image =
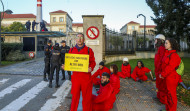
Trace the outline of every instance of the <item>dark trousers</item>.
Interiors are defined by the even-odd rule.
[[[48,74],[48,79],[50,79],[50,59],[49,58],[45,58],[44,62],[45,62],[44,74],[44,78],[46,78],[46,74]]]
[[[65,78],[65,70],[62,69],[62,74],[64,80]],[[69,80],[71,80],[71,71],[67,71],[69,76]]]
[[[51,70],[50,79],[50,83],[52,83],[52,81],[54,74],[55,69],[56,71],[56,84],[58,84],[59,80],[59,74],[60,68],[60,64],[55,63],[57,64],[52,63],[51,66]]]

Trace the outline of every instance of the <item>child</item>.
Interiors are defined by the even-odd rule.
[[[149,70],[146,66],[145,68],[144,65],[142,61],[138,61],[137,64],[137,65],[134,70],[131,76],[134,80],[139,82],[146,81],[148,79],[146,75],[145,74],[145,73],[149,73],[152,74],[150,68]]]

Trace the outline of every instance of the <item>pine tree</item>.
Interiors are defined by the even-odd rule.
[[[146,2],[150,8],[151,8],[155,16],[156,17],[151,17],[154,22],[157,26],[156,27],[156,34],[160,34],[159,33],[163,34],[167,37],[174,38],[179,42],[181,38],[181,40],[185,40],[189,41],[190,37],[190,0],[146,0]]]

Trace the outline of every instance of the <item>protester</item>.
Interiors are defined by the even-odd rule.
[[[114,93],[117,94],[120,92],[120,80],[118,72],[118,68],[117,65],[114,64],[110,66],[111,75],[110,80],[110,82],[114,90]]]
[[[96,65],[94,54],[93,50],[85,45],[84,40],[85,42],[84,35],[82,33],[78,33],[80,34],[77,34],[76,43],[77,43],[75,47],[70,49],[69,53],[76,54],[88,54],[89,56],[89,64],[88,73],[84,72],[79,72],[73,71],[73,74],[71,78],[72,85],[71,90],[72,97],[71,108],[70,110],[73,111],[77,111],[78,106],[80,97],[80,93],[82,90],[82,94],[83,102],[82,100],[83,111],[92,111],[92,82],[88,82],[91,81],[91,73]],[[64,65],[62,67],[64,70]]]
[[[105,72],[104,72],[101,77],[101,86],[102,86],[98,92],[98,96],[94,95],[93,96],[93,101],[92,99],[93,107],[93,111],[108,111],[113,108],[113,103],[114,103],[116,99],[115,95],[114,90],[109,80],[110,78],[110,74]]]
[[[165,36],[161,34],[158,34],[155,38],[155,44],[156,52],[154,61],[155,69],[156,82],[156,86],[158,90],[157,94],[157,98],[161,101],[160,102],[164,104],[165,103],[164,100],[166,98],[161,98],[165,96],[161,96],[166,94],[164,94],[165,92],[165,88],[166,90],[165,84],[162,78],[161,80],[159,77],[160,72],[161,74],[161,65],[163,57],[164,57],[165,51],[164,42],[165,44]]]
[[[106,72],[111,75],[110,69],[105,66],[103,61],[99,63],[99,69],[94,73],[92,77],[93,79],[93,84],[96,85],[100,85],[101,83],[101,79],[102,73]],[[96,77],[99,76],[99,78]]]
[[[138,61],[137,64],[137,65],[133,71],[133,72],[131,76],[134,80],[139,82],[142,83],[142,81],[146,81],[148,78],[145,74],[145,73],[149,73],[152,74],[151,71],[151,70],[144,66],[143,62],[142,61]]]
[[[120,77],[124,78],[128,77],[129,79],[131,76],[131,66],[130,66],[128,58],[127,57],[123,59],[123,65],[122,63],[121,71],[119,75]]]
[[[165,81],[166,89],[166,110],[169,111],[176,111],[177,109],[177,97],[176,92],[178,84],[180,80],[180,77],[176,71],[176,69],[179,65],[181,61],[181,59],[177,53],[176,52],[179,48],[179,46],[176,40],[174,39],[166,39],[165,44],[165,50],[166,48],[165,54],[162,60],[162,71],[160,75],[159,73],[159,77]]]

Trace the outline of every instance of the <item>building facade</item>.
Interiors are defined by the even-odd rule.
[[[83,33],[83,23],[74,23],[73,22],[72,27],[73,32],[78,32]]]
[[[133,31],[135,31],[139,34],[143,34],[144,32],[144,25],[139,25],[141,24],[133,21],[130,21],[130,22],[124,25],[120,30],[121,33],[126,34],[133,34]],[[156,25],[146,25],[146,34],[150,34],[154,35],[154,33]]]
[[[67,12],[60,10],[52,12],[48,13],[50,14],[50,31],[59,31],[65,33],[73,32],[72,31],[72,22],[73,20]]]

